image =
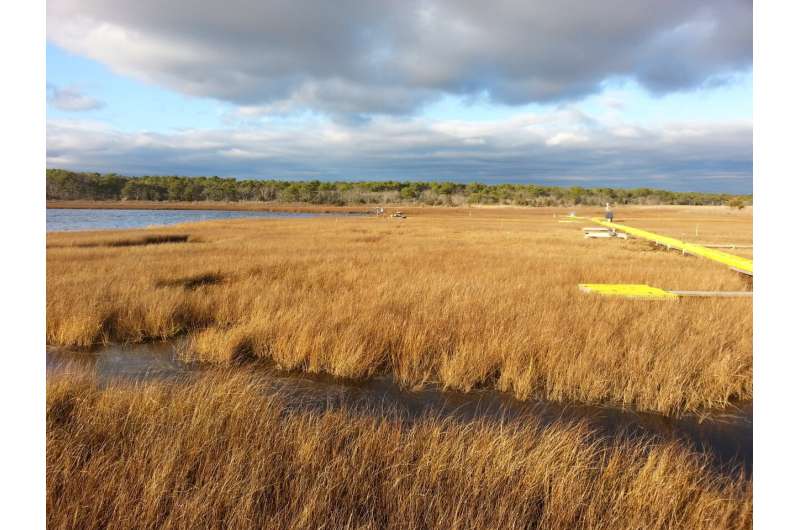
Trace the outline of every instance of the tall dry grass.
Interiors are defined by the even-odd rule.
[[[344,409],[319,412],[290,409],[279,394],[267,393],[247,371],[211,373],[184,384],[159,382],[101,387],[88,374],[52,375],[47,384],[47,528],[115,529],[273,528],[290,529],[323,528],[588,528],[749,528],[752,523],[752,482],[742,477],[714,472],[705,457],[690,452],[678,444],[595,439],[584,425],[553,425],[546,428],[521,422],[494,424],[478,421],[463,423],[433,417],[409,424],[392,417],[378,418]]]
[[[409,387],[432,381],[451,389],[467,390],[484,386],[513,392],[517,397],[620,403],[640,409],[675,414],[689,410],[724,407],[734,400],[752,398],[752,301],[747,299],[691,299],[669,302],[602,299],[577,292],[578,282],[645,283],[667,289],[698,290],[740,290],[749,287],[740,277],[715,263],[658,250],[641,241],[584,240],[577,224],[557,224],[551,211],[484,209],[466,210],[419,209],[407,219],[341,218],[238,220],[192,224],[172,228],[111,233],[49,234],[47,257],[47,341],[51,344],[86,347],[109,341],[141,341],[189,334],[188,356],[209,362],[236,363],[266,357],[283,369],[319,372],[359,379],[386,372]],[[751,217],[716,209],[635,209],[617,211],[617,218],[631,217],[668,233],[703,219],[708,237],[751,230]],[[186,242],[134,245],[131,241],[156,235],[188,235]]]

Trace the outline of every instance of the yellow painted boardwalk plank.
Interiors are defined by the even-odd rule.
[[[579,284],[579,289],[584,292],[598,294],[604,296],[611,296],[618,297],[661,300],[668,299],[677,299],[678,295],[658,288],[649,286],[645,284]]]
[[[722,297],[726,298],[737,297],[752,297],[752,291],[669,291],[643,284],[579,284],[578,287],[582,292],[596,294],[603,296],[659,300],[672,300],[682,297]]]
[[[644,239],[652,241],[699,257],[703,257],[726,265],[735,269],[751,274],[753,274],[753,264],[752,260],[695,244],[684,242],[677,239],[657,234],[640,229],[616,223],[605,221],[599,218],[592,218],[592,221],[600,225]]]

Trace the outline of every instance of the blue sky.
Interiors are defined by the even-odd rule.
[[[208,98],[190,97],[122,75],[117,75],[106,66],[91,59],[67,52],[56,45],[48,43],[46,63],[48,84],[60,87],[72,87],[104,103],[103,108],[80,112],[81,118],[103,121],[122,131],[154,131],[165,132],[176,129],[203,127],[207,128],[218,127],[222,124],[221,116],[231,106]],[[60,110],[52,101],[47,104],[47,119],[67,120],[76,118],[76,111]]]
[[[549,40],[530,37],[529,28],[542,17],[526,3],[511,3],[493,20],[485,20],[462,3],[421,2],[416,12],[399,11],[394,17],[364,8],[361,19],[334,14],[312,16],[283,2],[244,3],[253,16],[228,15],[209,4],[210,11],[194,18],[159,11],[159,2],[142,1],[141,9],[130,9],[123,3],[70,0],[48,2],[47,82],[48,167],[140,174],[215,174],[240,177],[446,180],[630,187],[645,185],[671,189],[751,193],[752,187],[752,34],[737,2],[710,2],[707,9],[665,7],[658,3],[633,2],[630,24],[596,30],[598,13],[580,17],[556,10],[544,31],[554,31]],[[652,10],[663,10],[663,25],[650,23]],[[449,33],[461,39],[456,45],[441,35]],[[323,33],[319,44],[307,36]]]

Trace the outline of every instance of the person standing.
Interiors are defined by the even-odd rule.
[[[613,222],[613,211],[611,210],[610,203],[606,202],[605,213],[605,218],[607,222]]]

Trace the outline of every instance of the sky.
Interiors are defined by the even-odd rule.
[[[442,180],[469,182],[658,188],[682,191],[752,193],[752,3],[739,1],[546,1],[410,0],[377,2],[368,0],[200,0],[177,2],[149,0],[47,0],[47,167],[138,175],[150,174],[213,175],[247,178],[366,180]]]

